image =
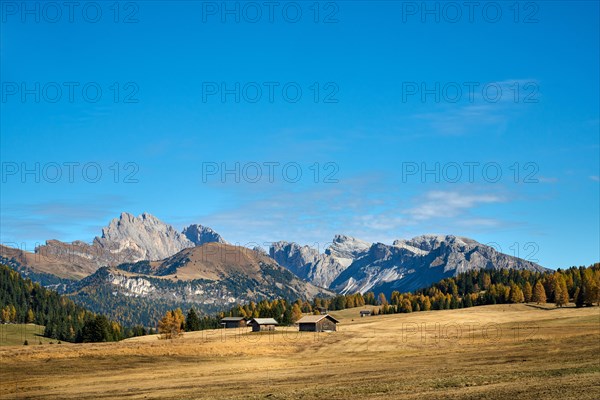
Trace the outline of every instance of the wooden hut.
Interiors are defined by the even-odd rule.
[[[360,312],[360,316],[363,317],[367,316],[371,316],[372,313],[371,310],[361,310]]]
[[[247,323],[246,324],[246,319],[242,317],[226,317],[221,319],[221,325],[225,328],[233,328],[246,327]]]
[[[274,331],[278,323],[275,319],[271,318],[254,318],[249,321],[248,325],[252,326],[252,332],[267,331]]]
[[[338,320],[328,314],[324,315],[311,315],[302,317],[298,322],[299,326],[299,331],[321,332],[328,331],[336,331]]]

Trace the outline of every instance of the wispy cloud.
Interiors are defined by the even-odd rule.
[[[431,191],[426,194],[421,204],[407,211],[408,214],[418,221],[436,218],[451,218],[459,216],[464,212],[481,204],[485,204],[503,202],[503,198],[499,196],[486,194],[480,195],[465,194],[457,191],[451,191],[447,192],[441,191]]]
[[[431,101],[427,103],[429,109],[434,109],[428,112],[415,114],[414,118],[425,122],[427,126],[434,134],[440,135],[456,136],[480,132],[483,127],[488,134],[500,134],[506,131],[510,119],[532,100],[539,100],[538,85],[536,79],[515,79],[495,82],[482,83],[474,89],[472,94],[465,86],[461,97],[455,103],[444,98],[438,103]],[[483,88],[487,85],[492,88],[487,95]],[[446,95],[452,99],[454,95]]]
[[[477,211],[481,206],[507,202],[507,198],[502,195],[482,192],[474,193],[472,186],[459,189],[430,191],[423,194],[407,195],[398,190],[384,184],[378,188],[358,180],[351,185],[334,185],[327,187],[309,188],[292,193],[281,192],[253,200],[237,206],[207,215],[200,215],[196,218],[221,233],[230,241],[242,242],[248,238],[261,244],[282,240],[294,241],[324,248],[336,233],[344,233],[369,241],[390,242],[411,232],[424,233],[423,228],[428,231],[449,229],[453,227],[487,229],[499,226],[502,222],[489,215],[478,215]]]

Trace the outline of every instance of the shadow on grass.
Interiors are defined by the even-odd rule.
[[[558,307],[551,304],[552,303],[540,304],[535,304],[527,303],[529,304],[524,304],[525,306],[542,310],[549,311],[550,311],[568,308],[566,309],[574,309],[578,308],[575,305],[571,304],[562,307]]]

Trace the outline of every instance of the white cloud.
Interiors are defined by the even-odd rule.
[[[406,212],[418,221],[436,218],[450,218],[459,216],[464,212],[481,204],[496,203],[505,201],[502,197],[495,195],[481,195],[465,194],[455,191],[431,191],[426,194],[422,203]]]

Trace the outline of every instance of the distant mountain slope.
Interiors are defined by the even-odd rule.
[[[376,242],[365,254],[356,260],[335,279],[329,287],[340,293],[348,293],[374,291],[388,294],[395,289],[401,292],[413,291],[429,285],[447,277],[456,275],[460,273],[477,269],[496,269],[509,268],[522,270],[545,271],[546,269],[532,262],[497,252],[496,250],[471,239],[453,236],[425,235],[408,240],[396,240],[392,246]]]
[[[67,258],[55,257],[46,257],[38,253],[34,253],[23,251],[18,249],[0,245],[0,262],[19,272],[23,277],[32,279],[33,281],[60,291],[57,286],[63,286],[64,284],[82,277],[82,273],[81,269]]]
[[[56,240],[48,240],[45,245],[39,246],[35,249],[35,254],[5,247],[0,248],[3,257],[9,260],[16,257],[21,265],[35,273],[52,274],[59,278],[80,279],[93,273],[102,266],[115,266],[123,263],[134,262],[142,260],[160,260],[168,257],[184,249],[211,242],[225,243],[224,239],[210,228],[196,224],[188,226],[181,233],[171,226],[161,221],[148,213],[144,213],[137,217],[127,213],[122,213],[119,218],[115,218],[103,229],[101,237],[95,237],[91,244],[80,241],[67,243]]]
[[[194,305],[199,311],[210,312],[225,308],[235,303],[242,303],[282,297],[289,299],[311,299],[317,295],[330,296],[334,293],[303,281],[265,255],[251,249],[220,243],[208,243],[201,246],[183,250],[172,256],[160,261],[144,261],[122,264],[116,267],[104,267],[75,285],[71,296],[76,302],[80,302],[93,310],[101,310],[110,314],[111,303],[115,302],[115,307],[127,297],[146,300],[160,308],[161,303]],[[119,319],[118,314],[112,317]]]
[[[325,250],[324,254],[319,254],[317,250],[307,246],[301,246],[295,243],[281,242],[273,243],[270,249],[270,254],[273,259],[293,272],[300,277],[309,281],[316,285],[324,287],[328,287],[336,278],[343,271],[357,258],[369,249],[370,244],[361,240],[345,235],[336,235],[333,240],[332,244]]]

